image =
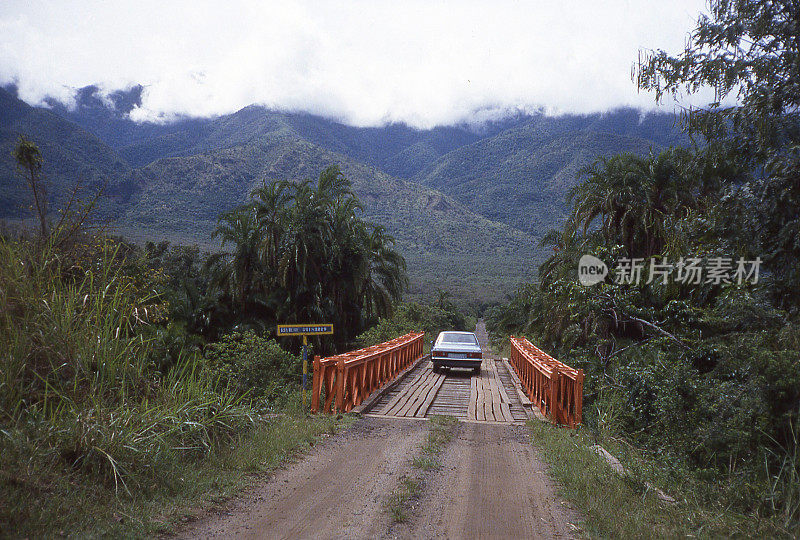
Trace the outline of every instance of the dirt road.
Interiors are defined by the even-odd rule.
[[[427,422],[397,419],[363,418],[346,431],[316,446],[308,456],[278,472],[266,483],[244,495],[223,513],[214,513],[192,524],[178,536],[185,538],[565,538],[573,535],[570,523],[578,523],[579,517],[559,500],[542,464],[528,440],[525,426],[470,423],[460,423],[454,439],[443,452],[441,469],[426,473],[420,498],[413,503],[408,522],[393,525],[384,504],[396,487],[401,476],[411,472],[411,461],[427,433]]]
[[[426,422],[411,420],[388,420],[365,418],[357,422],[346,431],[314,447],[313,451],[302,460],[279,471],[264,485],[247,493],[223,514],[216,514],[194,523],[178,536],[186,538],[379,538],[385,535],[391,521],[385,510],[384,503],[396,487],[400,476],[410,469],[409,458],[422,443],[426,430]]]
[[[554,487],[528,438],[526,427],[475,423],[461,423],[456,436],[447,449],[442,462],[442,468],[426,482],[425,494],[406,528],[398,530],[398,535],[414,538],[568,538],[573,533],[569,523],[577,523],[580,517],[557,497]]]
[[[385,505],[403,475],[421,476],[421,471],[412,471],[412,459],[417,455],[428,431],[427,421],[402,418],[363,417],[347,430],[317,445],[309,455],[275,474],[270,480],[241,497],[222,513],[218,512],[190,525],[180,536],[187,538],[563,538],[574,535],[573,525],[581,518],[557,497],[554,487],[528,438],[528,429],[521,425],[486,423],[465,420],[457,426],[454,438],[440,456],[441,468],[423,474],[419,497],[413,501],[405,523],[393,524]],[[481,320],[476,330],[486,352],[488,348],[486,332]]]

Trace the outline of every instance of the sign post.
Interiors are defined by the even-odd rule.
[[[306,404],[306,395],[308,366],[307,359],[308,355],[307,350],[307,336],[312,335],[332,335],[334,332],[332,323],[324,323],[320,324],[290,324],[277,326],[277,337],[302,336],[303,340],[302,355],[302,403],[304,409]]]

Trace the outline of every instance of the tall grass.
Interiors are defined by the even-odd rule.
[[[226,389],[219,389],[190,356],[166,375],[155,371],[145,328],[162,316],[163,307],[146,276],[130,271],[118,245],[103,239],[92,243],[81,257],[22,241],[0,240],[0,451],[24,459],[89,474],[123,494],[157,479],[164,469],[158,463],[204,454],[255,421],[254,412]]]
[[[685,477],[674,482],[664,481],[662,464],[642,463],[633,455],[626,456],[608,440],[600,441],[623,461],[627,474],[617,474],[592,448],[596,440],[582,429],[566,430],[538,421],[529,421],[533,443],[540,448],[552,474],[560,485],[561,494],[576,504],[586,518],[585,527],[590,536],[617,538],[672,538],[685,537],[718,538],[738,537],[749,538],[796,538],[800,530],[796,521],[792,522],[787,516],[774,516],[768,517],[742,514],[723,502],[704,496],[696,490],[704,485],[687,470]],[[661,484],[677,500],[677,504],[663,504],[652,487]],[[792,489],[789,483],[781,480],[775,489]]]
[[[0,241],[0,303],[3,307],[0,323],[0,358],[3,368],[4,410],[8,412],[35,405],[53,412],[65,404],[99,396],[124,400],[126,393],[144,381],[149,344],[136,330],[136,326],[148,323],[138,312],[148,309],[151,296],[137,289],[132,278],[123,274],[117,246],[104,242],[98,246],[92,260],[69,263],[56,253],[22,242]]]
[[[774,441],[779,450],[767,450],[780,465],[776,472],[770,468],[767,455],[764,456],[764,466],[765,474],[768,478],[769,490],[765,501],[770,504],[772,512],[783,521],[783,526],[788,529],[793,529],[800,534],[800,427],[789,419],[790,442],[787,446]]]

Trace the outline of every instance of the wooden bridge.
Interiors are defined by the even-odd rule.
[[[434,372],[429,358],[422,355],[423,333],[413,333],[376,346],[323,359],[315,358],[312,397],[312,411],[355,411],[371,416],[423,419],[432,415],[450,415],[467,422],[522,423],[535,415],[546,415],[554,422],[572,427],[581,423],[583,373],[560,363],[522,338],[511,337],[511,361],[490,354],[484,325],[480,324],[475,331],[485,352],[480,375],[472,375],[472,371],[454,369],[441,373]]]
[[[450,415],[465,421],[496,422],[511,423],[528,420],[528,415],[519,396],[505,365],[500,361],[493,359],[484,359],[480,376],[473,376],[471,371],[453,370],[446,373],[433,373],[430,360],[424,359],[394,387],[382,394],[370,408],[367,414],[373,416],[409,417],[424,418],[433,415]]]

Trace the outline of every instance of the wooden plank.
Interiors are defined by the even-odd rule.
[[[510,410],[510,402],[502,381],[499,375],[499,371],[497,368],[497,363],[493,362],[492,370],[494,379],[494,385],[497,389],[500,397],[499,404],[499,411],[494,411],[497,420],[513,422],[514,420]]]
[[[494,361],[490,361],[489,387],[490,388],[492,416],[495,421],[500,421],[504,420],[501,408],[501,398],[497,383],[496,372],[494,364]]]
[[[364,416],[368,417],[381,418],[392,419],[397,420],[398,418],[397,416],[389,415],[385,415],[374,413],[368,412],[370,413],[364,413]],[[413,420],[424,421],[427,419],[423,418],[410,417],[409,419]]]
[[[484,383],[485,378],[482,374],[478,379],[478,395],[476,409],[476,419],[480,421],[480,420],[487,421],[486,414],[486,389]]]
[[[397,413],[398,416],[415,416],[415,413],[430,390],[431,382],[436,375],[432,373],[424,380],[420,383],[414,393],[409,398],[403,407]]]
[[[394,379],[385,383],[383,387],[375,391],[369,396],[359,405],[353,408],[351,412],[356,413],[365,413],[370,411],[379,404],[382,399],[398,389],[403,384],[409,381],[404,380],[417,367],[424,364],[426,360],[426,356],[420,356],[415,360],[411,361]]]
[[[511,377],[515,390],[522,405],[527,411],[533,404],[522,388],[522,384],[516,372],[511,364],[504,357],[503,361],[507,371]]]
[[[484,364],[484,368],[481,375],[485,398],[484,404],[485,414],[485,421],[494,421],[492,410],[492,398],[489,373],[490,369],[490,362],[487,360]]]
[[[387,415],[392,415],[394,410],[406,402],[409,396],[414,390],[419,382],[431,371],[426,365],[417,376],[400,390],[397,395],[378,412],[378,414]]]
[[[504,420],[510,422],[515,422],[511,412],[510,405],[511,401],[507,393],[504,385],[500,377],[496,362],[495,361],[494,369],[494,373],[501,397],[501,413]]]
[[[399,410],[396,414],[398,416],[415,416],[416,411],[419,407],[430,389],[434,378],[439,376],[431,371],[430,371],[425,378],[417,387],[413,393],[406,402]]]
[[[430,378],[434,375],[432,371],[429,371],[411,390],[407,395],[405,401],[393,412],[397,416],[407,416],[409,410],[417,397],[421,392],[426,391]]]
[[[477,388],[477,384],[478,378],[473,376],[470,380],[470,395],[467,412],[467,418],[474,420],[477,419],[476,413],[477,397],[478,393]]]
[[[407,394],[424,375],[427,369],[423,368],[414,378],[399,389],[397,393],[381,410],[377,412],[377,414],[388,415],[390,410],[394,408],[399,401],[403,400]]]
[[[497,360],[494,367],[495,371],[495,375],[498,381],[498,384],[501,395],[502,401],[506,403],[512,403],[508,395],[505,387],[501,379],[500,380],[499,370],[497,367]]]
[[[514,419],[510,409],[510,405],[507,403],[502,403],[501,406],[502,415],[504,420],[510,422],[514,422]]]
[[[427,397],[418,410],[415,414],[415,416],[420,417],[425,417],[427,414],[427,412],[440,389],[445,379],[445,375],[437,374],[438,378],[431,389]]]
[[[395,415],[398,410],[404,406],[409,398],[420,382],[424,379],[428,372],[424,371],[413,381],[401,390],[381,412],[382,414],[391,415]]]

